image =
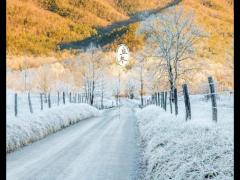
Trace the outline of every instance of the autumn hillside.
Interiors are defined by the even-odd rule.
[[[162,5],[164,1],[158,2],[157,0],[149,2],[145,0],[137,0],[133,2],[129,0],[50,0],[7,0],[7,51],[8,55],[41,55],[45,54],[49,55],[55,53],[57,50],[57,44],[69,42],[77,40],[81,40],[87,37],[89,37],[97,33],[96,29],[99,27],[103,27],[115,22],[128,19],[130,15],[143,10],[152,9]]]
[[[201,48],[201,57],[204,58],[211,58],[211,59],[221,63],[225,60],[226,53],[232,53],[233,49],[233,38],[234,34],[233,29],[234,28],[233,23],[233,0],[189,0],[187,1],[183,1],[182,4],[185,8],[190,10],[195,13],[196,20],[199,25],[204,29],[204,31],[208,33],[208,38],[203,41]]]
[[[131,51],[139,50],[144,44],[143,37],[137,37],[135,32],[138,28],[138,22],[131,23],[125,26],[111,29],[108,33],[102,34],[100,30],[118,22],[127,21],[133,17],[135,13],[162,8],[175,0],[167,0],[161,1],[155,0],[151,1],[143,0],[137,0],[133,1],[129,0],[7,0],[7,51],[8,57],[27,56],[41,56],[46,55],[50,57],[56,56],[66,53],[72,52],[71,43],[80,42],[84,42],[87,38],[90,41],[95,38],[98,43],[113,51],[119,43],[124,43],[128,45]],[[182,0],[175,6],[182,6],[186,9],[194,12],[198,26],[201,26],[208,35],[198,46],[197,55],[199,59],[205,59],[222,65],[227,60],[231,59],[233,54],[233,0]],[[67,49],[59,48],[61,44],[71,44]],[[16,63],[19,59],[11,62],[11,66],[16,68]],[[73,48],[78,48],[78,44]]]

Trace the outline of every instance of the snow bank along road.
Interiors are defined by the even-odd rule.
[[[137,133],[136,120],[134,116],[134,105],[126,101],[120,109],[120,119],[119,116],[119,108],[104,111],[102,116],[100,117],[90,119],[81,121],[77,124],[51,135],[44,139],[34,143],[17,151],[7,155],[7,180],[54,180],[56,179],[63,180],[132,180],[137,179],[138,150],[137,143]]]

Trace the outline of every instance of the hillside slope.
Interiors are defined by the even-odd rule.
[[[57,51],[57,44],[69,42],[86,38],[96,33],[96,28],[103,27],[115,22],[129,19],[128,14],[132,14],[142,10],[152,9],[169,1],[165,0],[160,3],[156,0],[149,3],[145,0],[138,0],[133,3],[129,0],[49,0],[7,0],[7,55],[49,55]]]
[[[59,44],[67,44],[67,52],[85,45],[93,40],[97,42],[110,50],[114,50],[119,43],[124,43],[128,45],[131,51],[135,51],[143,46],[144,42],[142,37],[136,37],[135,33],[138,27],[138,22],[132,20],[138,12],[145,10],[151,10],[165,7],[167,3],[172,2],[172,0],[159,1],[155,0],[149,3],[145,0],[137,0],[133,2],[129,0],[7,0],[7,51],[8,57],[17,55],[26,56],[32,55],[41,56],[45,55],[52,56],[62,54],[65,50],[60,50]],[[208,74],[214,74],[218,80],[225,76],[224,73],[230,71],[226,74],[231,74],[229,66],[232,66],[231,62],[233,57],[233,0],[183,0],[175,6],[180,5],[194,13],[198,24],[208,33],[208,38],[203,39],[197,48],[197,58],[206,64],[213,64],[212,70],[205,71]],[[31,66],[38,66],[48,62],[36,60],[35,57]],[[15,58],[16,60],[11,60],[10,66],[16,68],[20,58]],[[124,22],[121,27],[115,27],[116,22]],[[229,81],[232,87],[232,75]],[[105,29],[108,33],[101,33]]]
[[[233,50],[233,38],[234,34],[233,29],[234,28],[233,23],[233,5],[231,0],[189,0],[187,1],[183,1],[182,4],[185,8],[190,10],[194,12],[196,17],[196,20],[203,28],[208,34],[209,37],[203,41],[202,47],[202,51],[201,56],[203,58],[212,58],[211,59],[221,63],[225,60],[226,53]]]

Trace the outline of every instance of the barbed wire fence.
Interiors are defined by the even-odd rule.
[[[29,114],[30,113],[32,114],[63,105],[71,104],[84,103],[91,105],[90,104],[90,99],[87,94],[88,93],[82,92],[76,92],[72,91],[68,92],[64,91],[52,92],[43,93],[29,92],[14,92],[12,91],[7,93],[7,113],[16,117],[19,115]],[[94,95],[94,102],[92,106],[93,106],[99,109],[104,109],[111,108],[115,106],[115,104],[113,100],[108,100],[112,102],[106,102],[107,100],[101,96],[101,92],[96,91]]]
[[[221,103],[220,99],[220,95],[224,95],[232,98],[235,91],[226,89],[221,84],[216,81],[210,76],[207,82],[198,85],[198,91],[189,88],[187,84],[183,84],[181,89],[179,90],[176,89],[176,94],[175,94],[169,90],[160,92],[154,92],[151,96],[145,97],[143,102],[143,107],[153,104],[162,108],[166,111],[168,111],[172,114],[173,113],[177,116],[179,113],[179,103],[184,106],[185,116],[186,121],[192,119],[192,108],[210,108],[212,112],[212,117],[211,117],[214,122],[218,122],[218,111],[225,110],[233,110],[233,106],[227,106]],[[209,102],[208,104],[204,103],[200,102]],[[169,110],[168,108],[169,105]]]

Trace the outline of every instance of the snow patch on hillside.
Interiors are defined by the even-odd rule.
[[[141,136],[141,140],[144,148],[143,156],[143,160],[146,166],[145,179],[163,180],[168,179],[188,180],[193,179],[197,180],[208,179],[226,180],[233,179],[233,110],[219,110],[219,122],[215,123],[211,121],[211,116],[204,118],[204,114],[208,115],[207,110],[211,112],[211,108],[205,108],[204,112],[200,107],[197,115],[196,111],[192,120],[186,122],[184,119],[184,114],[177,117],[163,110],[159,107],[151,105],[137,112],[138,122]]]
[[[78,122],[78,121],[93,117],[100,115],[100,112],[95,108],[89,105],[85,104],[66,104],[68,105],[56,107],[32,114],[24,114],[18,117],[11,116],[7,116],[7,137],[6,152],[10,152],[15,150],[23,146],[27,145],[44,137],[59,130],[69,126],[70,125]]]

